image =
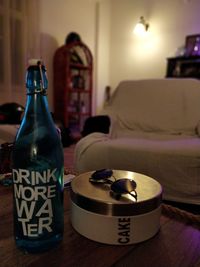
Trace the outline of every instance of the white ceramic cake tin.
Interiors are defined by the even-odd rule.
[[[92,240],[106,244],[125,245],[138,243],[146,240],[154,236],[159,231],[160,225],[161,206],[162,200],[162,187],[157,181],[145,175],[133,172],[117,170],[113,170],[113,173],[116,179],[126,178],[134,180],[137,185],[136,189],[137,195],[137,201],[128,194],[122,195],[119,200],[113,197],[110,190],[110,185],[100,184],[92,184],[89,180],[93,172],[88,172],[77,176],[72,180],[70,196],[71,196],[71,222],[74,229],[82,235]]]

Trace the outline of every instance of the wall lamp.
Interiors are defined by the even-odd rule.
[[[136,25],[134,29],[134,33],[138,35],[143,35],[148,31],[149,27],[149,25],[145,20],[143,16],[141,16],[139,21]]]

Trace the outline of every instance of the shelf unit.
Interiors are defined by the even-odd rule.
[[[168,58],[167,61],[167,66],[166,77],[168,78],[172,77],[173,78],[195,78],[200,79],[200,56],[187,56],[189,57],[184,57]]]
[[[91,116],[92,112],[92,100],[93,82],[92,78],[93,74],[93,60],[92,55],[88,47],[84,43],[80,42],[75,42],[68,45],[65,45],[57,49],[54,56],[53,68],[54,76],[54,114],[55,118],[63,123],[64,127],[69,129],[71,134],[74,139],[80,138],[83,126],[86,119]]]

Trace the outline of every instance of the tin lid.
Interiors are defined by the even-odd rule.
[[[162,199],[162,187],[157,181],[152,178],[142,174],[134,172],[119,170],[113,170],[113,175],[115,178],[117,180],[125,178],[135,181],[136,187],[137,199],[133,198],[130,194],[125,194],[121,195],[119,199],[115,198],[112,193],[110,184],[94,183],[90,182],[90,178],[94,172],[89,172],[81,174],[77,176],[72,180],[71,185],[71,194],[70,192],[71,199],[74,203],[85,210],[99,214],[111,216],[129,216],[143,214],[152,211],[160,206]]]

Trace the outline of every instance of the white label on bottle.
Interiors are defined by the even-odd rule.
[[[21,224],[23,233],[26,236],[33,237],[37,237],[45,231],[52,232],[52,216],[53,218],[52,201],[56,195],[56,187],[55,183],[57,180],[55,174],[57,169],[52,170],[48,169],[41,172],[30,171],[25,169],[13,169],[14,195],[18,220]]]

